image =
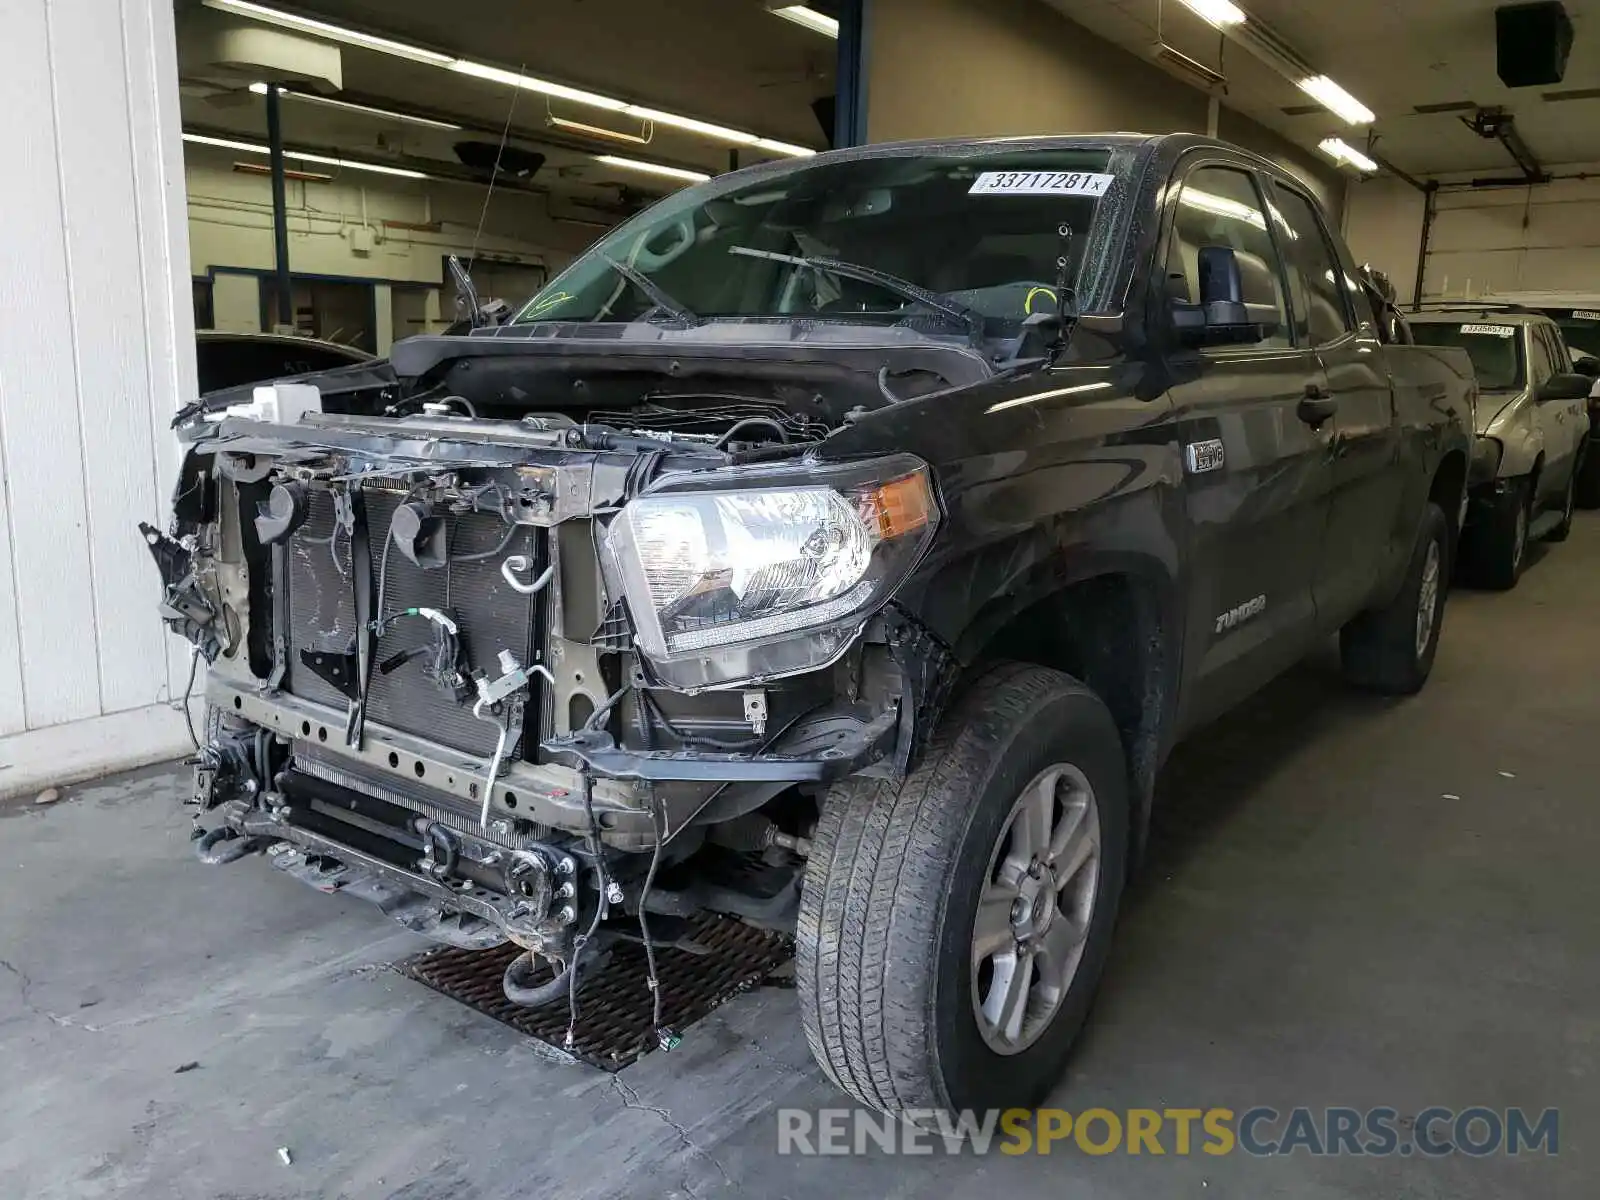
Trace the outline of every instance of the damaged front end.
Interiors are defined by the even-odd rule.
[[[832,463],[818,449],[845,418],[820,401],[786,405],[777,394],[659,388],[606,411],[515,411],[454,392],[436,371],[425,384],[340,398],[340,412],[322,412],[313,381],[264,390],[250,403],[188,414],[181,433],[188,445],[170,532],[141,527],[163,577],[162,618],[206,659],[208,719],[196,766],[197,854],[212,863],[263,850],[277,867],[317,887],[366,897],[417,932],[464,947],[513,942],[556,964],[549,987],[529,985],[523,959],[507,993],[527,1004],[566,996],[574,963],[618,937],[673,942],[691,915],[709,909],[780,929],[792,923],[819,789],[850,773],[903,773],[930,704],[954,672],[948,651],[889,600],[926,551],[941,518],[927,466],[906,454]]]

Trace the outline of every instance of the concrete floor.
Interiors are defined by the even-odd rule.
[[[1568,544],[1544,552],[1513,595],[1453,594],[1435,676],[1423,697],[1391,704],[1344,690],[1326,660],[1311,662],[1180,751],[1168,771],[1151,867],[1130,898],[1096,1014],[1054,1102],[1067,1108],[1292,1105],[1560,1107],[1558,1158],[1086,1157],[1068,1148],[1048,1157],[779,1159],[774,1108],[841,1104],[808,1060],[791,993],[767,991],[737,999],[691,1031],[679,1051],[649,1056],[618,1080],[543,1060],[517,1035],[386,970],[421,944],[357,901],[316,895],[253,859],[218,872],[192,862],[179,773],[161,768],[79,790],[51,808],[14,804],[0,817],[0,1193],[18,1197],[567,1197],[748,1195],[770,1197],[1313,1197],[1591,1195],[1600,1164],[1600,826],[1591,761],[1600,705],[1600,517],[1587,517]]]

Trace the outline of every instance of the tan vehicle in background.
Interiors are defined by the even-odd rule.
[[[1478,378],[1477,436],[1469,478],[1469,507],[1460,550],[1461,567],[1469,583],[1497,589],[1513,588],[1521,573],[1530,539],[1564,540],[1570,530],[1578,480],[1590,432],[1588,401],[1594,378],[1574,370],[1572,356],[1556,323],[1542,314],[1518,309],[1472,307],[1414,314],[1409,320],[1417,343],[1459,347],[1467,350]]]

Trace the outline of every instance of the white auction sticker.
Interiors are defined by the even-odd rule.
[[[1461,332],[1465,335],[1477,335],[1510,338],[1514,336],[1516,331],[1514,326],[1493,324],[1466,324],[1461,327]]]
[[[982,172],[969,189],[969,194],[1053,195],[1102,197],[1115,177],[1109,174],[1076,172]]]

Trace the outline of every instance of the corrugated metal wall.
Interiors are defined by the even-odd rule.
[[[7,164],[0,227],[0,735],[148,706],[171,697],[187,666],[154,617],[156,575],[134,527],[140,518],[161,521],[178,454],[167,424],[181,397],[194,395],[193,339],[172,7],[163,0],[2,0],[0,14],[8,60],[0,76],[0,160]]]

